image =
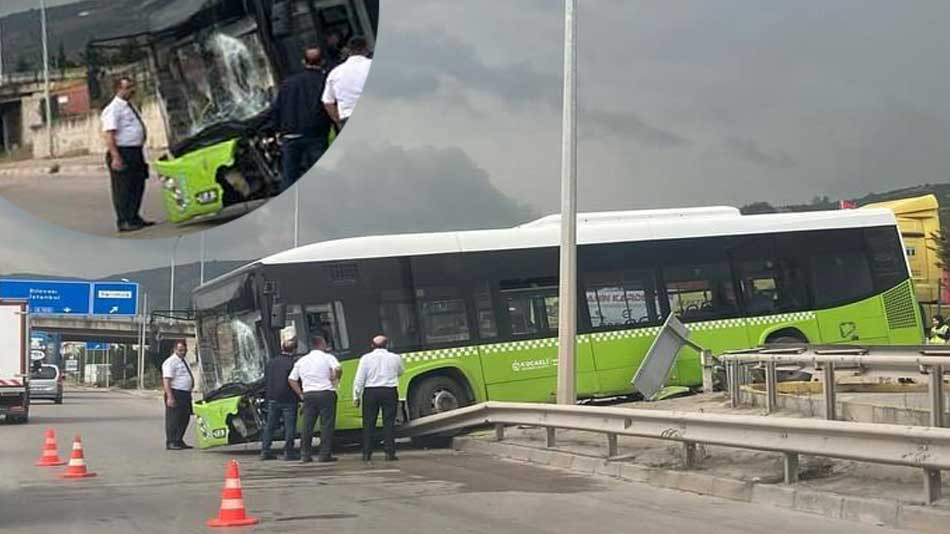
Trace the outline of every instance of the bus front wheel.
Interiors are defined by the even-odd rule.
[[[471,400],[464,386],[451,377],[442,375],[434,375],[423,379],[419,384],[413,387],[410,399],[410,414],[413,419],[450,411],[470,404]],[[428,448],[443,448],[451,446],[452,438],[455,433],[446,433],[412,438],[413,445]]]

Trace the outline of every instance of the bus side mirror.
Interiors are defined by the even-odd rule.
[[[279,304],[274,304],[271,310],[271,327],[280,329],[286,325],[286,305],[282,303],[277,303]]]

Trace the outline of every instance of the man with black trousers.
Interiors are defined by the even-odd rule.
[[[281,192],[291,186],[319,160],[328,148],[330,131],[332,124],[330,117],[321,103],[321,99],[326,81],[323,54],[319,48],[310,48],[304,51],[304,70],[287,78],[281,87],[270,115],[279,132],[282,145],[283,174]]]
[[[296,424],[298,405],[298,399],[296,394],[291,388],[288,380],[295,363],[295,353],[298,345],[296,337],[289,337],[282,342],[282,351],[279,356],[270,360],[265,367],[265,396],[268,408],[267,419],[262,438],[261,460],[271,460],[275,458],[271,450],[273,434],[278,422],[282,420],[284,427],[284,451],[282,459],[288,461],[295,459],[294,444],[296,433]]]
[[[107,150],[106,161],[110,174],[113,203],[117,218],[118,232],[135,231],[154,224],[141,218],[139,214],[149,171],[144,155],[144,146],[147,139],[147,130],[140,114],[131,101],[135,91],[134,81],[128,77],[120,77],[116,83],[114,100],[102,111],[101,118],[102,128],[105,134]]]
[[[175,343],[174,353],[165,360],[162,365],[162,371],[165,405],[166,450],[173,450],[192,449],[183,440],[192,412],[192,390],[194,386],[194,377],[186,360],[187,346],[182,340]]]
[[[318,415],[321,423],[319,462],[332,462],[338,459],[331,455],[337,405],[337,389],[342,373],[342,369],[337,359],[327,352],[327,342],[322,336],[313,337],[313,350],[298,360],[294,365],[287,382],[303,403],[303,427],[301,433],[301,462],[307,463],[312,461],[311,453],[314,425]]]
[[[374,435],[378,413],[382,411],[384,438],[384,448],[387,462],[397,460],[395,447],[394,430],[395,419],[398,402],[398,381],[404,370],[401,356],[388,351],[388,339],[384,336],[380,335],[373,338],[371,342],[372,351],[364,355],[360,359],[353,386],[353,405],[358,407],[362,404],[362,461],[370,461],[375,442]]]

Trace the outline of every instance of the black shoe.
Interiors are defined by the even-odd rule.
[[[300,460],[301,456],[295,453],[283,453],[285,454],[281,455],[280,459],[284,461],[293,461]]]
[[[178,444],[166,444],[166,450],[185,450],[183,449],[185,448]]]
[[[312,463],[313,461],[312,457],[308,456],[303,456],[300,458],[300,462],[303,463]]]
[[[194,447],[187,444],[188,443],[183,442],[179,442],[178,445],[183,449],[193,449]]]
[[[337,457],[330,456],[326,456],[324,457],[319,457],[317,461],[321,463],[326,463],[339,461]]]
[[[120,223],[118,226],[118,230],[120,233],[137,231],[145,228],[145,224],[134,222],[132,223]]]
[[[273,460],[277,458],[274,454],[267,452],[269,453],[262,453],[259,458],[263,461]]]
[[[140,224],[144,227],[148,227],[153,226],[156,224],[154,221],[148,221],[141,218],[137,218],[135,221],[136,224]]]
[[[387,454],[385,459],[387,460],[385,461],[398,461],[398,457],[394,454]]]
[[[367,455],[366,454],[362,455],[362,461],[365,462],[370,462],[371,460],[371,455]]]

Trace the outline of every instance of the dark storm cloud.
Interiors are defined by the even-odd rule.
[[[450,80],[467,90],[480,91],[494,95],[511,104],[521,105],[540,100],[550,103],[560,98],[561,78],[553,73],[539,71],[531,63],[513,56],[504,64],[489,64],[480,56],[474,44],[464,42],[440,29],[435,28],[427,30],[397,31],[381,35],[381,41],[386,46],[376,55],[381,60],[374,66],[373,79],[385,81],[384,91],[387,97],[420,100],[431,98],[444,87],[443,83]]]
[[[627,111],[617,111],[587,110],[583,108],[578,111],[579,134],[585,142],[596,141],[601,141],[605,138],[632,138],[642,145],[662,148],[673,147],[680,147],[689,145],[689,140],[673,132],[662,129],[649,124],[642,119],[635,113]]]
[[[792,157],[787,154],[781,152],[773,153],[768,153],[762,150],[756,141],[737,137],[731,137],[726,142],[727,147],[737,155],[749,162],[759,166],[771,169],[786,169],[795,166],[796,163]]]

